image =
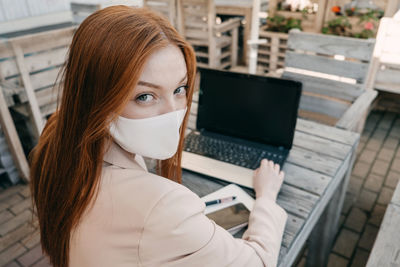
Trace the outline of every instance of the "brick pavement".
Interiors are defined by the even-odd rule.
[[[370,113],[357,152],[357,156],[345,200],[344,206],[340,220],[340,227],[335,239],[334,246],[330,255],[328,267],[354,267],[365,266],[378,231],[388,202],[400,177],[400,109],[396,112],[381,110],[377,109]],[[30,195],[27,185],[20,184],[12,187],[2,185],[8,189],[0,188],[0,266],[14,267],[23,266],[50,266],[46,257],[42,255],[38,230],[36,222],[32,221]],[[295,266],[303,267],[307,248]]]

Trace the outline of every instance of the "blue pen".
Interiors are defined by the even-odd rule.
[[[205,202],[206,207],[207,206],[215,204],[224,203],[232,201],[236,199],[236,196],[229,196],[231,197],[227,197],[215,200]]]

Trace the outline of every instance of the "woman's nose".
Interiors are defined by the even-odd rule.
[[[165,101],[162,109],[163,109],[161,113],[163,114],[166,113],[172,112],[178,109],[178,103],[176,103],[176,100],[172,97],[170,98],[165,99]]]

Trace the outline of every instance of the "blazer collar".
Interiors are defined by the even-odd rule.
[[[113,141],[109,141],[108,144],[106,141],[106,149],[107,149],[102,160],[112,165],[127,169],[143,169],[135,159],[135,154],[131,153],[128,152],[119,146],[118,144]]]

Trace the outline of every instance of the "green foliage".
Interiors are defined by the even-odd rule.
[[[379,21],[380,18],[382,18],[384,14],[383,10],[369,10],[365,13],[361,14],[358,15],[359,19],[359,23],[373,21]]]
[[[336,13],[336,17],[326,23],[325,28],[324,26],[321,33],[329,34],[359,38],[372,38],[375,36],[379,20],[383,15],[383,10],[372,10],[370,9],[361,11],[355,8],[350,8],[345,10],[345,15]],[[350,24],[349,17],[354,17],[358,18],[358,22],[356,24],[360,27],[352,27],[357,25]]]
[[[280,32],[287,33],[292,29],[298,29],[302,30],[301,24],[301,20],[300,19],[288,18],[283,17],[285,16],[275,15],[277,16],[267,18],[267,30],[275,32]]]
[[[322,33],[327,34],[332,34],[336,35],[345,36],[347,35],[347,29],[351,29],[352,27],[351,23],[349,21],[347,16],[339,16],[327,22],[327,26],[322,28]]]
[[[369,38],[373,38],[375,34],[374,31],[366,29],[362,30],[361,32],[353,34],[353,37],[358,38],[368,39]]]

